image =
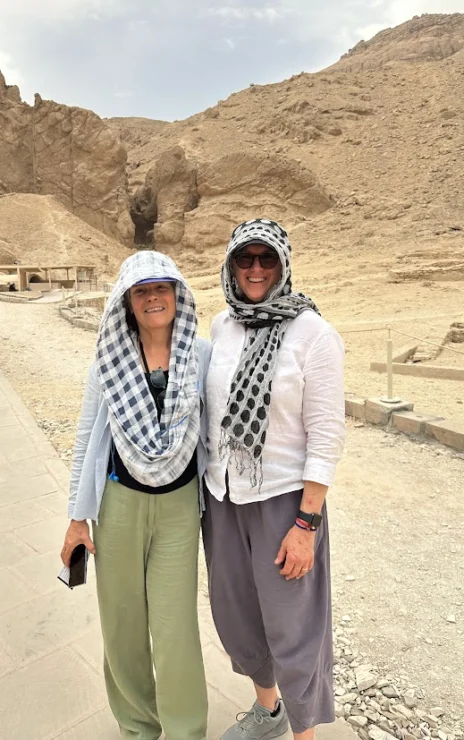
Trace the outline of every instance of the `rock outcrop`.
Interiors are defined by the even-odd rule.
[[[4,78],[0,76],[0,192],[30,193],[55,196],[73,213],[88,223],[128,246],[133,243],[134,226],[130,217],[126,177],[126,152],[117,135],[93,112],[42,100],[37,94],[33,108],[22,102],[18,88],[6,85]]]
[[[32,122],[31,107],[21,101],[19,90],[16,86],[7,86],[4,78],[0,71],[0,192],[33,192],[33,187]]]
[[[277,155],[242,152],[234,152],[195,166],[188,160],[182,147],[174,146],[163,152],[148,171],[145,184],[136,191],[132,203],[132,217],[136,225],[136,240],[137,244],[154,245],[158,249],[169,252],[189,248],[199,251],[224,244],[232,228],[237,222],[256,216],[270,214],[287,222],[299,222],[328,210],[335,202],[310,169],[299,162]]]
[[[165,150],[147,173],[145,184],[136,191],[132,204],[132,217],[136,227],[136,244],[155,244],[157,248],[167,248],[180,245],[184,234],[184,214],[196,208],[198,204],[197,175],[196,168],[186,159],[184,151],[179,145]]]
[[[311,170],[300,163],[277,155],[239,152],[223,156],[200,168],[198,174],[199,207],[187,216],[183,245],[193,249],[217,247],[226,243],[234,226],[241,221],[258,216],[271,216],[287,224],[300,222],[329,210],[335,202]]]

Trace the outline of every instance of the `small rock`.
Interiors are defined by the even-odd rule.
[[[368,670],[366,666],[360,666],[355,672],[355,676],[357,687],[359,691],[364,691],[371,688],[376,685],[377,678]]]
[[[374,725],[369,729],[369,737],[373,740],[396,740],[394,735],[391,734]]]
[[[356,693],[352,692],[350,693],[345,694],[341,697],[340,698],[340,702],[343,704],[354,704],[358,696]]]
[[[368,719],[361,715],[359,716],[352,716],[348,718],[347,722],[357,729],[365,727],[368,723]]]
[[[394,713],[398,713],[403,717],[408,720],[412,719],[414,715],[412,711],[407,707],[400,704],[394,706]]]
[[[405,692],[404,698],[405,704],[408,708],[412,709],[417,706],[417,700],[414,689],[410,689]]]
[[[384,696],[390,699],[393,698],[398,698],[398,693],[395,688],[390,685],[388,685],[381,689]]]
[[[450,614],[446,619],[447,622],[450,623],[455,624],[456,622],[456,618],[454,614]]]

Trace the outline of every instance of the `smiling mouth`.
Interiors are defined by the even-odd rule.
[[[264,282],[265,280],[265,278],[254,278],[248,277],[247,280],[252,283],[255,284],[259,284]]]
[[[164,307],[157,307],[153,308],[150,308],[145,310],[145,313],[157,313],[161,312],[165,310]]]

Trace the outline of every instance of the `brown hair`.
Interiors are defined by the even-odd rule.
[[[130,331],[136,332],[138,335],[139,329],[137,321],[131,307],[130,298],[130,291],[128,290],[124,293],[123,300],[123,306],[125,310],[125,314],[126,322]]]

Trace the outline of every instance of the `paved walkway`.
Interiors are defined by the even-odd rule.
[[[88,586],[69,591],[55,578],[60,569],[59,556],[67,523],[67,506],[68,470],[2,373],[0,374],[0,740],[117,740],[119,733],[107,705],[102,675],[102,649],[92,566]],[[201,596],[200,607],[201,628],[209,687],[210,719],[208,738],[218,740],[237,712],[249,706],[254,698],[249,682],[231,672],[228,659],[220,645],[211,618],[207,599]],[[355,740],[356,736],[344,721],[318,730],[318,740]]]

